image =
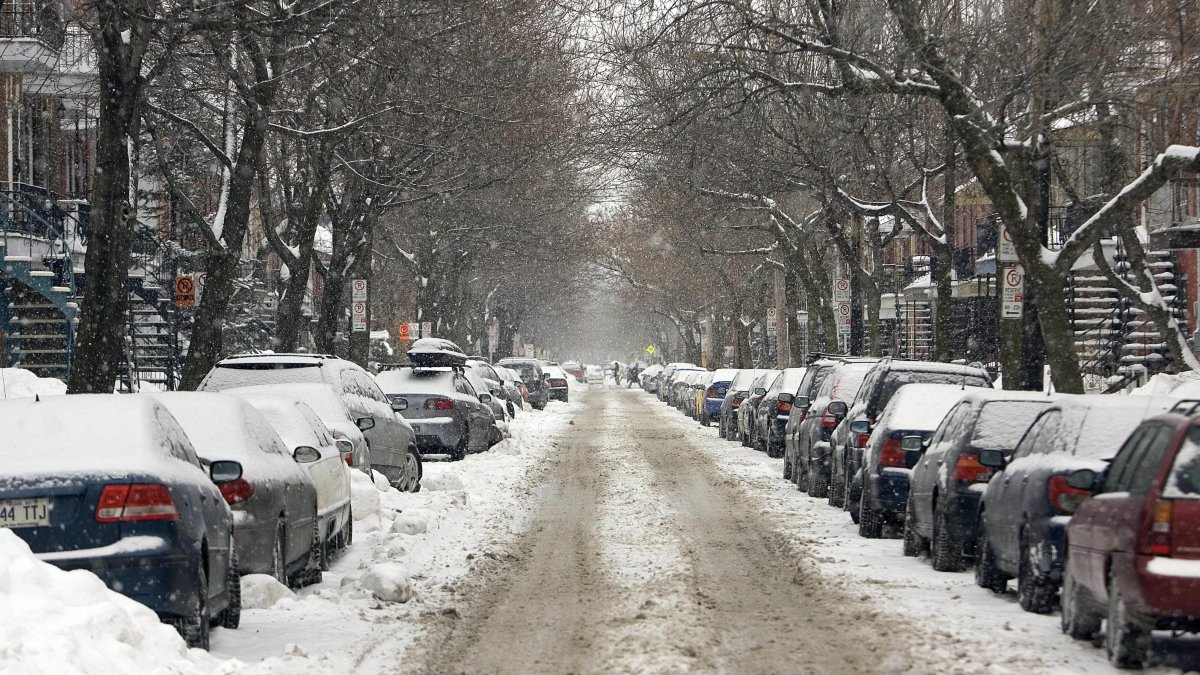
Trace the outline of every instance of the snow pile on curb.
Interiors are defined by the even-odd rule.
[[[0,671],[27,673],[79,673],[152,672],[168,665],[172,673],[199,673],[209,671],[218,664],[202,650],[189,650],[174,628],[161,623],[153,611],[137,602],[108,589],[98,577],[87,571],[65,572],[36,558],[24,541],[8,530],[0,529],[0,645]]]
[[[52,378],[42,378],[27,370],[19,368],[0,368],[0,399],[55,395],[66,395],[67,386],[63,381]]]
[[[1192,370],[1177,374],[1160,373],[1153,376],[1143,385],[1131,391],[1129,395],[1148,396],[1193,396],[1200,392],[1193,391],[1196,387],[1196,383],[1200,383],[1200,374]],[[1187,391],[1178,391],[1185,387]]]
[[[270,575],[262,574],[249,574],[241,578],[241,600],[243,610],[269,608],[283,599],[296,599],[296,595],[293,591]]]
[[[412,584],[405,566],[398,563],[380,563],[371,567],[361,579],[362,586],[368,590],[377,598],[384,601],[406,603],[412,598],[413,594]]]

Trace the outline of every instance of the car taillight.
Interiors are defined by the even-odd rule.
[[[706,391],[706,398],[714,398],[718,396],[716,387],[709,387]]]
[[[455,405],[453,400],[445,398],[430,398],[425,401],[423,405],[423,409],[428,410],[451,410],[455,408]]]
[[[1147,543],[1147,549],[1150,555],[1172,555],[1171,526],[1173,506],[1171,501],[1159,499],[1154,503]]]
[[[1082,503],[1090,497],[1090,491],[1073,487],[1067,484],[1067,479],[1065,475],[1055,475],[1050,477],[1047,486],[1047,495],[1051,506],[1063,514],[1073,514]]]
[[[732,400],[732,407],[736,407],[740,406],[745,399],[744,397],[734,397]]]
[[[897,438],[888,438],[884,443],[880,452],[878,464],[881,467],[899,467],[903,468],[907,466],[907,452],[902,449],[901,439]]]
[[[961,453],[955,465],[952,475],[952,479],[957,481],[980,482],[987,482],[991,475],[991,470],[979,462],[978,454],[972,453]]]
[[[95,522],[106,523],[154,520],[174,520],[179,516],[167,486],[156,484],[113,484],[104,486],[95,513]]]
[[[831,430],[837,426],[838,422],[838,418],[827,410],[822,414],[821,425],[824,430]]]
[[[227,504],[234,505],[249,500],[253,495],[255,491],[254,486],[248,481],[243,478],[221,483],[218,486],[223,497]]]
[[[856,434],[853,434],[853,439],[854,447],[863,448],[868,444],[870,437],[870,433],[860,433]],[[896,439],[888,439],[890,441]]]

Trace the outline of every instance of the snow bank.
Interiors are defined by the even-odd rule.
[[[19,368],[0,368],[0,398],[16,398],[40,396],[65,395],[67,388],[65,383],[60,380],[52,378],[42,378],[27,370]]]
[[[1200,372],[1188,371],[1177,374],[1170,374],[1162,373],[1154,375],[1143,385],[1131,391],[1129,395],[1148,396],[1159,396],[1192,397],[1200,395]]]
[[[262,574],[252,574],[241,577],[241,594],[243,610],[250,609],[262,609],[271,607],[284,598],[295,599],[296,595],[293,591],[270,575]]]
[[[373,565],[361,578],[360,583],[377,598],[384,601],[406,603],[413,597],[413,587],[406,568],[403,564],[389,562]]]
[[[87,571],[65,572],[36,558],[24,541],[7,529],[0,529],[0,645],[0,672],[35,673],[73,673],[156,672],[169,667],[171,673],[200,673],[212,670],[218,663],[201,650],[189,650],[174,628],[161,623],[153,611],[134,601],[108,589],[98,577]]]

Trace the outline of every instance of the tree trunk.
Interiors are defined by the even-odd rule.
[[[1070,323],[1065,292],[1061,277],[1053,270],[1036,263],[1027,267],[1027,284],[1036,302],[1037,320],[1044,343],[1045,362],[1050,365],[1055,391],[1062,393],[1084,393],[1082,375],[1074,343],[1074,332]],[[1027,386],[1032,386],[1034,382],[1026,382]]]
[[[127,283],[132,245],[132,224],[136,218],[135,205],[130,202],[130,146],[139,136],[142,90],[141,65],[142,45],[131,45],[124,37],[131,21],[126,11],[112,2],[95,2],[99,33],[93,36],[100,56],[98,64],[99,80],[98,116],[90,235],[85,260],[85,287],[68,386],[69,393],[112,393],[124,350],[125,326],[129,304]],[[142,26],[131,32],[139,41],[146,36]]]

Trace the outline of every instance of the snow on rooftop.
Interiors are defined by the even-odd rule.
[[[901,387],[894,396],[876,424],[876,428],[911,431],[935,430],[947,412],[963,397],[964,389],[959,385],[914,383]]]

